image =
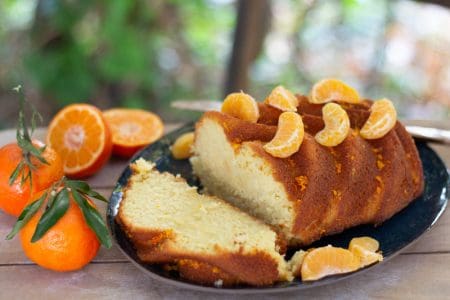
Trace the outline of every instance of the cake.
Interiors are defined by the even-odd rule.
[[[216,111],[206,112],[196,124],[193,150],[194,154],[191,160],[194,172],[199,178],[206,192],[224,199],[235,206],[274,227],[285,236],[290,246],[308,245],[326,235],[331,235],[361,224],[380,224],[401,210],[422,193],[424,186],[422,166],[414,141],[399,121],[384,137],[371,140],[361,138],[359,130],[369,118],[372,101],[366,100],[353,104],[338,102],[347,113],[351,124],[350,132],[343,142],[334,147],[324,147],[313,138],[324,126],[322,115],[323,104],[311,104],[306,96],[297,95],[298,102],[297,111],[302,117],[305,129],[303,141],[298,151],[287,158],[274,157],[265,151],[263,146],[275,137],[278,119],[282,111],[264,103],[258,103],[259,115],[257,123],[244,120]]]
[[[423,192],[424,182],[422,166],[414,141],[397,118],[395,107],[389,99],[362,100],[354,89],[339,80],[327,79],[315,84],[309,96],[295,95],[281,86],[275,87],[262,104],[243,92],[229,94],[223,102],[221,111],[207,111],[196,124],[195,132],[180,136],[172,145],[171,152],[174,159],[184,159],[191,155],[190,161],[194,172],[201,181],[201,194],[178,175],[158,172],[152,163],[141,159],[131,165],[132,173],[125,188],[116,219],[134,246],[140,260],[145,263],[159,264],[168,271],[177,271],[180,277],[192,282],[220,287],[224,286],[245,285],[262,286],[299,277],[303,280],[315,280],[329,275],[346,273],[382,260],[381,254],[374,249],[367,259],[365,245],[378,248],[378,242],[368,237],[360,237],[351,243],[359,252],[329,246],[305,251],[301,250],[324,236],[341,232],[348,228],[363,224],[379,225],[400,211]],[[283,257],[288,246],[293,256],[288,261]]]
[[[138,257],[142,262],[163,265],[169,269],[175,269],[187,280],[210,285],[233,285],[238,283],[258,286],[271,284],[278,281],[292,280],[291,272],[281,253],[285,247],[283,240],[271,227],[225,202],[217,197],[199,194],[195,188],[188,185],[184,179],[171,174],[158,172],[151,163],[141,159],[131,165],[133,173],[124,191],[116,219],[136,248]]]

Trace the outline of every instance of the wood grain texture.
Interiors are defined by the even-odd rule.
[[[56,273],[42,269],[28,260],[22,252],[18,237],[11,241],[3,240],[16,220],[0,211],[0,299],[32,298],[37,299],[87,299],[121,299],[129,297],[133,299],[158,299],[162,298],[177,299],[229,299],[231,295],[219,295],[212,293],[199,293],[177,288],[154,281],[145,275],[128,261],[116,246],[109,250],[102,248],[93,262],[81,271],[66,273]],[[450,211],[447,210],[434,228],[396,258],[379,266],[368,272],[329,286],[293,293],[284,293],[283,298],[292,299],[300,297],[324,299],[330,298],[339,299],[363,299],[374,298],[403,299],[407,298],[424,299],[437,298],[441,299],[450,298]],[[128,161],[113,158],[104,169],[87,181],[106,197],[110,196],[113,186]],[[450,147],[440,146],[432,146],[450,168]],[[14,130],[0,132],[0,146],[14,140]],[[232,297],[238,299],[271,299],[271,295],[263,296],[253,296]],[[105,214],[106,204],[97,201],[100,212]],[[46,130],[39,129],[35,137],[43,139]],[[176,126],[167,126],[168,131]],[[450,129],[450,122],[444,126]]]
[[[57,273],[45,270],[34,265],[18,266],[0,266],[0,286],[2,299],[142,299],[240,299],[244,300],[283,299],[371,299],[375,298],[384,299],[448,299],[450,292],[450,254],[430,254],[425,257],[421,255],[401,255],[369,272],[343,280],[334,284],[298,292],[290,292],[279,295],[221,295],[213,293],[194,292],[160,283],[146,276],[130,263],[93,263],[80,271],[68,273]]]

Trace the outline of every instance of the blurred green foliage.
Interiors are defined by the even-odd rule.
[[[43,95],[54,102],[59,107],[73,102],[92,101],[102,106],[146,107],[164,114],[170,100],[181,98],[217,97],[221,96],[223,73],[230,48],[235,16],[233,3],[229,2],[217,3],[205,0],[185,1],[178,0],[164,1],[136,1],[80,0],[76,1],[62,0],[34,0],[36,7],[29,27],[24,29],[24,36],[29,42],[20,60],[23,64],[21,75],[25,74],[38,88]],[[4,11],[18,4],[22,0],[9,0],[3,6]]]
[[[46,107],[47,120],[60,107],[73,102],[90,102],[102,108],[115,106],[140,107],[153,110],[169,121],[192,119],[198,115],[169,109],[170,101],[178,99],[221,99],[224,86],[225,73],[232,44],[236,13],[234,0],[0,0],[0,101],[10,98],[9,89],[22,82],[41,109]],[[249,71],[250,82],[247,91],[261,101],[275,85],[282,84],[296,92],[307,93],[314,82],[325,77],[338,77],[353,85],[365,96],[374,98],[389,97],[396,103],[401,116],[420,118],[445,118],[450,116],[450,81],[444,78],[450,78],[450,40],[443,29],[450,26],[450,19],[443,8],[434,7],[423,9],[423,4],[412,1],[366,0],[272,0],[272,16],[264,21],[271,25],[263,47]],[[13,105],[7,104],[0,114],[0,126],[10,126],[16,115]],[[421,19],[420,26],[414,20]]]

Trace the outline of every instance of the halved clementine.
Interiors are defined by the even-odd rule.
[[[194,132],[188,132],[178,137],[172,146],[171,149],[172,154],[175,159],[185,159],[190,157],[192,153],[192,146],[194,142]]]
[[[282,86],[280,85],[273,89],[269,95],[265,100],[264,102],[269,105],[283,111],[297,111],[298,101],[294,94]]]
[[[318,82],[313,86],[309,100],[312,103],[318,104],[333,101],[340,101],[350,103],[360,103],[360,97],[357,91],[342,81],[335,79],[325,79]]]
[[[317,280],[327,276],[348,273],[357,270],[360,266],[360,259],[350,251],[346,249],[335,247],[329,246],[317,248],[307,253],[303,261],[301,269],[301,274],[302,280],[306,281]]]
[[[315,136],[316,141],[320,144],[324,146],[333,147],[343,142],[348,135],[350,130],[350,121],[347,112],[339,105],[335,103],[327,103],[322,109],[323,120],[325,124],[325,128],[317,133]]]
[[[353,253],[360,258],[361,264],[361,268],[383,260],[382,254],[377,252],[379,248],[379,244],[377,240],[369,237],[359,237],[352,239],[349,245],[349,250]]]
[[[104,111],[103,115],[111,130],[112,134],[113,150],[113,154],[125,157],[130,157],[139,150],[158,139],[162,136],[164,130],[164,126],[159,116],[151,112],[139,109],[114,108]]]
[[[370,109],[370,115],[368,119],[361,129],[360,134],[363,138],[368,139],[377,139],[382,137],[388,133],[395,125],[397,120],[397,113],[393,103],[389,100],[385,98],[374,102]]]
[[[72,104],[59,111],[52,120],[48,128],[47,139],[47,144],[59,154],[63,160],[64,171],[67,176],[75,178],[87,177],[97,172],[108,160],[112,151],[112,139],[110,130],[100,110],[93,106],[88,104]]]
[[[226,114],[249,122],[256,123],[259,118],[259,109],[257,103],[254,98],[247,94],[242,92],[238,93],[232,93],[227,96],[222,104],[221,111]]]
[[[268,143],[263,146],[264,150],[270,154],[275,157],[284,158],[288,157],[298,151],[303,140],[304,136],[304,125],[302,119],[300,115],[294,112],[283,112],[279,117],[277,131],[273,139]]]

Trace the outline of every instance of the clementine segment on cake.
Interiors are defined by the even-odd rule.
[[[332,101],[340,101],[350,103],[360,103],[360,96],[356,90],[340,80],[334,79],[325,79],[318,82],[313,86],[310,97],[309,99],[311,103],[318,104],[324,103]]]
[[[350,121],[346,111],[339,105],[335,103],[327,103],[322,109],[323,120],[325,124],[325,128],[316,134],[315,138],[318,143],[324,146],[333,147],[338,145],[344,141],[348,134],[350,130]]]
[[[134,109],[117,108],[104,111],[103,115],[110,128],[112,133],[113,151],[114,154],[124,157],[130,157],[145,146],[159,139],[163,135],[164,126],[159,116],[151,112],[139,109]]]
[[[232,93],[227,96],[222,104],[221,111],[226,114],[240,119],[254,123],[258,122],[259,116],[259,109],[257,103],[254,98],[247,94],[242,92],[238,93]]]
[[[294,112],[283,112],[279,117],[278,126],[277,131],[274,138],[268,143],[263,146],[266,152],[270,154],[275,157],[284,158],[288,157],[298,151],[302,143],[304,136],[304,127],[302,119],[300,115]]]
[[[63,109],[54,117],[49,126],[47,136],[47,144],[57,152],[63,160],[64,171],[69,177],[79,178],[92,175],[98,171],[107,161],[111,155],[112,147],[112,140],[110,130],[103,117],[101,111],[92,105],[84,104],[75,104],[67,106]]]
[[[360,267],[360,259],[350,251],[343,248],[333,247],[329,245],[329,246],[317,248],[307,253],[303,261],[301,268],[301,277],[303,281],[308,281],[317,280],[327,276],[347,273],[355,271]]]
[[[297,111],[298,101],[294,94],[282,86],[280,85],[273,89],[269,95],[265,100],[265,103],[282,111]]]
[[[366,139],[376,139],[380,138],[384,136],[395,126],[397,119],[397,113],[393,103],[389,100],[385,98],[374,102],[370,110],[370,115],[368,119],[360,131],[361,136]]]
[[[171,150],[172,154],[175,159],[185,159],[190,157],[192,153],[192,146],[194,142],[194,132],[190,132],[184,134],[177,138],[173,145],[172,144]]]

